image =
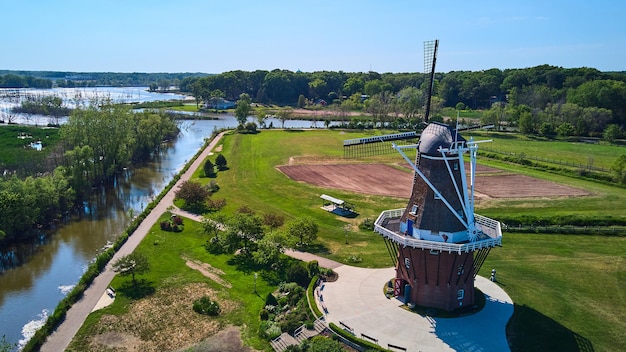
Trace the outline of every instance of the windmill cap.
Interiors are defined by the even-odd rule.
[[[436,155],[440,155],[439,148],[450,148],[454,142],[467,142],[460,134],[457,134],[456,130],[446,124],[435,122],[431,122],[421,133],[418,150],[422,154],[435,156]]]

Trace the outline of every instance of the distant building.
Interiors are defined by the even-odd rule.
[[[232,108],[236,107],[236,103],[222,98],[212,98],[208,100],[205,100],[204,105],[205,108],[210,109],[214,109],[223,110]]]

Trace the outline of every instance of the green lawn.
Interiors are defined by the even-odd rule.
[[[232,212],[241,206],[246,205],[260,214],[273,213],[283,215],[286,220],[306,216],[314,218],[319,224],[319,241],[312,251],[341,262],[370,267],[390,266],[391,262],[383,241],[377,241],[378,235],[370,231],[359,231],[358,226],[365,218],[375,219],[381,211],[393,207],[397,208],[405,206],[405,200],[396,198],[364,195],[344,191],[323,189],[291,180],[277,170],[275,166],[289,164],[289,157],[325,157],[338,158],[343,156],[342,140],[363,136],[363,134],[344,134],[338,131],[265,131],[255,135],[233,135],[224,137],[222,154],[226,157],[229,169],[218,173],[215,179],[220,189],[213,197],[226,199],[227,205],[223,212]],[[355,204],[360,215],[353,219],[339,217],[321,209],[322,202],[319,195],[330,192],[333,196]],[[204,183],[214,179],[200,178],[202,171],[198,170],[195,175]],[[348,261],[347,258],[356,256],[363,258],[363,262]],[[344,226],[350,226],[347,245]],[[401,161],[397,155],[394,160]],[[214,155],[210,160],[215,163]]]
[[[573,142],[557,139],[549,139],[541,137],[497,132],[475,131],[469,131],[463,134],[468,139],[473,136],[475,140],[483,140],[487,139],[494,140],[490,143],[485,143],[480,145],[479,149],[490,150],[496,150],[500,152],[515,153],[524,153],[527,158],[541,158],[575,164],[590,165],[610,169],[617,158],[622,154],[626,154],[626,150],[623,146],[611,145],[605,143],[593,144],[581,142]]]
[[[277,283],[273,273],[259,270],[255,293],[253,288],[255,268],[237,266],[232,260],[233,255],[217,255],[207,252],[203,246],[209,237],[201,232],[201,224],[185,218],[183,231],[179,233],[162,231],[157,222],[136,250],[148,257],[151,269],[149,273],[135,277],[140,282],[144,282],[144,298],[157,297],[160,293],[194,284],[206,287],[210,292],[215,292],[211,298],[219,301],[226,312],[215,318],[198,315],[191,311],[192,301],[185,302],[185,297],[161,297],[156,300],[165,309],[176,307],[178,299],[188,306],[188,311],[182,312],[190,315],[187,327],[179,327],[185,329],[195,326],[197,319],[212,319],[222,327],[233,325],[242,327],[242,337],[246,343],[257,349],[266,349],[270,344],[257,336],[259,324],[258,315],[268,293],[276,289]],[[100,321],[105,317],[111,315],[122,316],[132,310],[131,305],[138,305],[142,302],[127,297],[141,294],[129,289],[130,278],[116,275],[111,284],[117,291],[117,297],[112,305],[89,315],[68,350],[73,351],[89,350],[88,339],[107,330],[106,324]],[[134,327],[131,334],[148,338],[156,331],[162,331],[169,322],[155,316],[144,318],[140,315],[127,318],[131,323],[126,324]],[[189,268],[185,263],[186,258],[207,263],[224,272],[219,276],[233,287],[228,288],[204,276],[197,270]],[[164,214],[160,220],[168,219],[169,214]],[[206,331],[209,335],[214,332]]]
[[[503,248],[495,248],[490,254],[481,271],[482,276],[488,277],[492,268],[496,268],[499,283],[515,303],[515,312],[506,329],[514,351],[626,351],[626,283],[626,237],[571,235],[517,234],[504,233]]]

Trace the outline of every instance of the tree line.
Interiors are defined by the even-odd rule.
[[[145,73],[97,72],[77,72],[55,71],[24,71],[0,70],[0,88],[52,88],[53,86],[73,88],[74,87],[116,86],[125,87],[148,87],[152,84],[166,83],[173,86],[178,86],[183,79],[189,77],[201,77],[209,75],[205,73]]]
[[[81,209],[80,204],[88,199],[93,187],[101,187],[113,182],[116,176],[126,167],[149,158],[159,147],[164,140],[175,138],[179,131],[176,122],[165,112],[144,111],[140,113],[133,113],[129,107],[114,104],[106,102],[94,102],[88,106],[80,106],[71,113],[67,123],[60,127],[61,142],[59,147],[61,152],[51,153],[49,163],[53,169],[43,174],[21,178],[14,174],[0,178],[0,228],[0,241],[17,241],[28,238],[68,215],[75,209]]]
[[[626,120],[626,72],[602,72],[592,68],[565,68],[547,65],[521,69],[494,69],[479,71],[454,71],[436,74],[431,110],[435,120],[442,119],[446,108],[458,110],[491,110],[486,119],[499,125],[504,124],[518,128],[525,133],[539,133],[543,124],[544,131],[556,133],[557,127],[568,122],[563,133],[583,135],[600,135],[608,125],[614,124],[623,130]],[[309,73],[278,70],[231,71],[216,75],[201,77],[188,77],[180,81],[180,90],[195,95],[197,102],[221,98],[235,101],[243,93],[259,103],[298,106],[328,104],[339,113],[352,110],[361,110],[370,114],[381,124],[410,128],[406,121],[417,118],[422,113],[426,76],[420,73],[388,73],[366,72],[354,73],[323,71]]]

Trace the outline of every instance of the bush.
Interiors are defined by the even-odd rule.
[[[309,277],[313,277],[319,274],[320,269],[319,264],[317,260],[314,260],[307,263],[307,268]]]
[[[218,170],[222,171],[227,169],[227,161],[225,157],[221,154],[219,154],[216,158],[215,165],[217,166]]]
[[[359,228],[363,230],[369,230],[373,231],[374,229],[374,220],[369,218],[365,218],[359,225]]]
[[[259,319],[264,321],[269,319],[269,311],[267,309],[263,308],[263,310],[262,308],[259,314],[260,317],[261,318]]]
[[[203,167],[204,175],[207,177],[213,177],[215,176],[214,165],[209,159],[207,159],[204,164]]]
[[[295,262],[291,266],[287,268],[286,275],[288,281],[296,283],[302,287],[307,287],[309,280],[309,275],[307,270],[301,262]]]
[[[199,299],[193,302],[193,310],[198,313],[205,315],[216,316],[220,313],[220,309],[219,304],[215,301],[211,300],[209,296],[204,296]]]

